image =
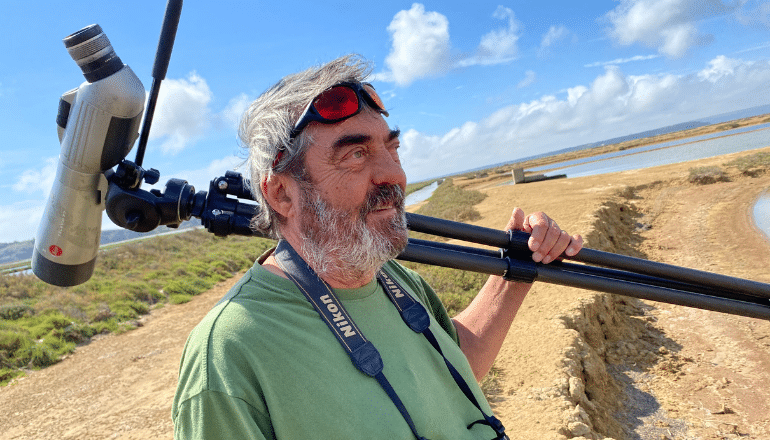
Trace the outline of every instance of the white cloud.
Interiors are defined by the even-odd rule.
[[[556,95],[547,95],[526,103],[501,108],[480,121],[471,121],[449,131],[444,136],[428,136],[412,129],[402,135],[402,162],[411,181],[452,173],[620,136],[764,104],[770,100],[770,62],[748,62],[721,56],[713,59],[700,71],[685,75],[662,74],[635,76],[624,74],[618,66],[609,66],[588,85],[576,85]]]
[[[226,107],[219,112],[214,112],[211,107],[214,97],[205,79],[192,71],[185,79],[168,79],[162,84],[151,129],[150,139],[160,141],[160,150],[165,154],[176,154],[193,145],[211,130],[237,130],[242,115],[252,100],[244,93],[230,99]]]
[[[182,179],[186,181],[195,188],[196,193],[202,191],[208,192],[211,180],[225,175],[226,171],[230,170],[234,170],[241,173],[245,178],[249,178],[248,166],[244,165],[244,159],[234,156],[226,156],[222,158],[214,160],[204,167],[199,169],[189,170],[181,170],[168,174],[163,181],[145,189],[157,189],[163,191],[165,187],[165,182],[172,178]]]
[[[477,49],[476,54],[469,57],[458,62],[458,66],[464,67],[474,65],[493,65],[508,62],[518,57],[518,48],[517,44],[519,37],[518,32],[519,28],[519,24],[515,17],[514,12],[509,8],[498,6],[493,15],[494,18],[507,21],[507,27],[491,31],[483,36]]]
[[[0,206],[0,224],[4,226],[0,230],[0,243],[9,243],[29,240],[35,236],[38,226],[43,215],[44,205],[38,202],[21,201],[5,206]]]
[[[747,9],[739,11],[737,17],[739,22],[744,25],[751,26],[770,27],[770,2],[765,1],[758,4],[756,8],[752,10]]]
[[[45,159],[42,168],[25,170],[12,186],[15,191],[29,193],[41,193],[43,197],[48,197],[54,182],[58,164],[58,157],[50,157]]]
[[[416,3],[408,10],[402,10],[397,13],[388,27],[392,41],[392,49],[385,61],[395,82],[400,85],[407,85],[419,78],[437,75],[448,69],[450,50],[448,19],[438,12],[426,12],[423,5]]]
[[[736,53],[743,53],[755,51],[770,48],[770,42],[766,42],[757,46],[755,46],[737,51]],[[767,4],[770,5],[770,3]]]
[[[204,135],[207,129],[211,126],[212,116],[209,104],[212,98],[212,94],[205,80],[194,72],[185,79],[168,79],[164,81],[161,87],[151,128],[150,139],[162,139],[160,149],[167,154],[176,154],[192,144]]]
[[[648,47],[657,48],[660,53],[670,58],[679,58],[685,55],[689,49],[695,45],[704,45],[709,43],[713,37],[702,33],[696,25],[698,21],[707,18],[728,14],[736,10],[739,4],[733,5],[725,4],[718,0],[621,0],[620,5],[604,16],[613,25],[609,33],[619,44],[626,45],[640,43]]]
[[[517,88],[523,88],[528,86],[532,84],[536,81],[536,73],[533,71],[529,70],[525,73],[525,77],[518,83]]]
[[[542,38],[539,50],[538,55],[542,57],[548,54],[551,48],[560,42],[568,38],[570,34],[569,30],[563,25],[557,26],[551,26],[546,34]]]
[[[740,60],[727,58],[726,56],[720,55],[709,62],[709,67],[699,72],[698,77],[709,82],[714,83],[727,76],[733,76],[737,68],[740,68],[744,63]]]
[[[653,59],[661,57],[658,55],[639,55],[634,57],[624,58],[620,58],[609,61],[596,62],[584,65],[586,68],[607,66],[612,65],[624,64],[629,62],[644,61]]]
[[[392,47],[385,61],[388,71],[378,73],[374,76],[375,80],[393,82],[402,86],[408,85],[418,79],[441,75],[454,68],[478,65],[492,65],[508,62],[518,57],[519,24],[512,10],[499,5],[491,17],[506,21],[506,26],[489,32],[481,37],[480,42],[473,53],[463,56],[454,53],[449,34],[449,22],[446,16],[438,12],[426,10],[422,4],[414,3],[410,9],[399,11],[394,17],[387,29],[391,36]]]
[[[221,112],[222,119],[227,122],[228,126],[238,128],[241,119],[244,113],[251,103],[252,99],[244,93],[243,93],[238,96],[230,100],[226,108]]]

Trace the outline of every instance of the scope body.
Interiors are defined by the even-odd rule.
[[[122,64],[98,25],[91,25],[63,39],[72,58],[80,65],[87,80],[76,89],[64,93],[61,99],[57,118],[61,147],[55,180],[36,235],[32,263],[33,272],[43,281],[60,286],[72,286],[88,280],[92,274],[100,241],[102,213],[108,186],[103,173],[121,162],[126,156],[137,138],[145,101],[145,90],[140,80],[128,66]]]

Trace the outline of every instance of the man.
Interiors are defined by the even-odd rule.
[[[323,439],[338,438],[429,439],[481,439],[506,438],[476,383],[487,373],[530,286],[492,276],[467,309],[451,320],[433,291],[419,276],[391,260],[406,246],[407,232],[404,211],[405,175],[398,159],[399,133],[384,122],[388,112],[372,87],[363,81],[369,71],[366,63],[353,55],[282,79],[254,102],[242,120],[241,137],[249,149],[253,192],[262,209],[253,227],[280,239],[277,249],[262,256],[254,266],[191,333],[183,355],[173,410],[176,438]],[[530,246],[534,260],[549,263],[564,252],[574,256],[582,247],[582,237],[568,235],[543,213],[527,215],[516,208],[506,228],[531,232]],[[412,299],[423,310],[424,325],[417,331],[409,327],[400,302]]]

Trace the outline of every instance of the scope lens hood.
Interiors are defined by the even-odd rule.
[[[92,24],[64,38],[63,42],[70,55],[81,69],[87,81],[92,83],[108,77],[122,69],[123,64],[113,49],[109,40],[98,24]]]

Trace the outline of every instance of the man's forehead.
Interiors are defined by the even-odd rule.
[[[363,144],[379,140],[387,143],[391,142],[399,137],[400,131],[389,127],[382,116],[373,112],[369,114],[360,114],[335,124],[328,124],[314,123],[310,133],[313,140],[311,147],[316,146],[320,150],[327,150],[332,153],[349,146]]]

